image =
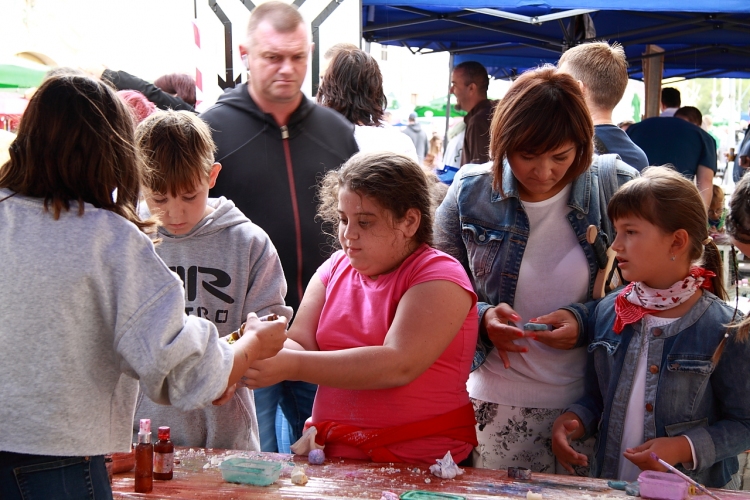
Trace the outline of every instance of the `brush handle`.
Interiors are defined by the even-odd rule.
[[[669,470],[697,488],[704,493],[708,495],[717,500],[722,500],[712,493],[704,486],[683,473],[674,467],[670,464],[659,458],[655,453],[651,452],[650,457],[658,462]]]

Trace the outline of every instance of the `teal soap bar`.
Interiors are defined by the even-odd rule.
[[[259,486],[267,486],[273,483],[279,478],[282,467],[282,463],[260,460],[253,460],[241,458],[232,458],[222,462],[219,467],[221,471],[223,479],[228,482],[249,484]]]

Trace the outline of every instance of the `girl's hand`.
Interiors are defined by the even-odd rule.
[[[513,341],[524,337],[523,331],[513,325],[512,321],[521,321],[520,316],[506,303],[502,303],[487,310],[483,317],[483,325],[491,341],[497,349],[505,368],[510,368],[510,363],[507,352],[515,352],[522,353],[527,352],[527,348],[516,345]]]
[[[286,333],[286,327],[287,319],[281,315],[277,320],[271,321],[260,321],[255,313],[250,313],[247,317],[243,337],[250,337],[249,344],[254,351],[255,355],[255,359],[260,360],[275,356],[282,348],[287,338]]]
[[[650,440],[637,447],[627,449],[622,455],[642,470],[667,471],[667,469],[658,462],[650,457],[651,452],[655,453],[658,457],[671,465],[675,465],[679,463],[692,463],[692,454],[690,445],[688,439],[684,436],[679,436],[675,437],[663,437]]]
[[[282,349],[276,356],[254,362],[242,377],[240,384],[251,389],[255,389],[270,386],[285,380],[293,380],[294,353],[289,349]]]
[[[566,350],[574,347],[578,339],[579,329],[578,323],[574,314],[567,310],[560,309],[546,315],[531,320],[532,323],[552,324],[556,329],[549,331],[542,331],[526,332],[526,337],[534,339],[556,349]]]
[[[572,465],[588,466],[588,457],[575,451],[570,445],[571,440],[579,438],[583,436],[583,427],[582,423],[577,415],[571,412],[566,412],[558,417],[553,425],[552,434],[552,450],[560,463],[566,470],[575,475]]]

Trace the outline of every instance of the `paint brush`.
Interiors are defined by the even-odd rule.
[[[704,493],[717,500],[721,500],[719,497],[712,493],[704,486],[694,480],[663,460],[658,457],[654,452],[650,452],[650,457],[654,460],[658,461],[662,465],[668,469],[668,470],[677,475],[690,484],[694,486],[703,493]]]

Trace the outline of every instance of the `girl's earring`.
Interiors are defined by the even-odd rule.
[[[671,261],[675,261],[676,257],[674,254],[672,254],[671,259]]]

